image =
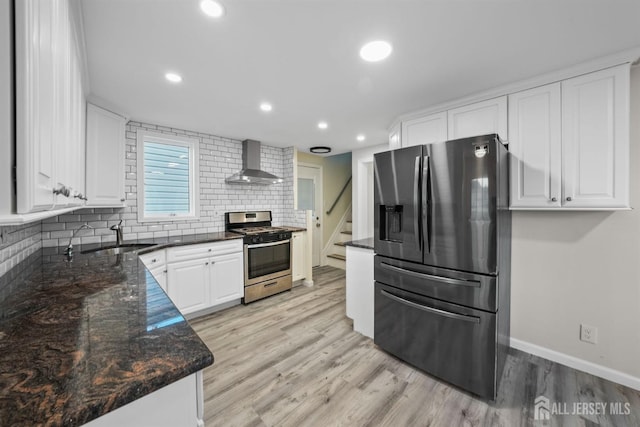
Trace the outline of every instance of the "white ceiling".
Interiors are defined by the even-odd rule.
[[[640,0],[593,0],[221,0],[228,13],[218,21],[202,14],[196,0],[82,0],[91,93],[135,120],[239,139],[251,138],[276,147],[296,146],[303,151],[314,145],[329,145],[335,154],[387,141],[387,127],[401,114],[590,60],[640,46]],[[383,38],[393,43],[394,51],[386,61],[366,64],[357,54],[363,42]],[[182,74],[184,81],[176,86],[163,79],[168,70]],[[261,101],[271,101],[274,110],[267,115],[258,108]],[[322,131],[316,127],[319,120],[328,121],[329,129]],[[368,138],[361,144],[354,139],[361,132]]]

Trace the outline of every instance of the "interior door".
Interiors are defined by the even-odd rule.
[[[412,261],[422,262],[422,240],[421,229],[422,225],[421,200],[421,175],[423,160],[423,146],[415,146],[374,154],[374,175],[375,179],[374,202],[374,249],[377,254]]]
[[[320,166],[314,165],[304,165],[298,164],[298,209],[311,210],[314,220],[314,229],[307,231],[312,233],[312,267],[320,265],[320,257],[322,245],[322,232],[323,228],[322,223],[323,208],[322,185],[322,170]]]

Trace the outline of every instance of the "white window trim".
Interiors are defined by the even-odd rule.
[[[139,223],[152,222],[168,222],[194,220],[199,219],[200,211],[199,170],[199,140],[195,139],[146,131],[137,131],[137,211]],[[151,140],[155,142],[184,146],[189,148],[191,153],[189,166],[190,170],[190,188],[192,188],[192,193],[190,199],[190,214],[160,215],[145,215],[144,204],[144,140]]]

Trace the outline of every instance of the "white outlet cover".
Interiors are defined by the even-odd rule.
[[[597,344],[598,332],[597,327],[585,324],[580,324],[580,340],[588,343]]]

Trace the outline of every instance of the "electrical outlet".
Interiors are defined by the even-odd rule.
[[[592,326],[584,324],[580,324],[580,340],[586,342],[592,343],[593,344],[597,344],[598,332],[597,327]]]

